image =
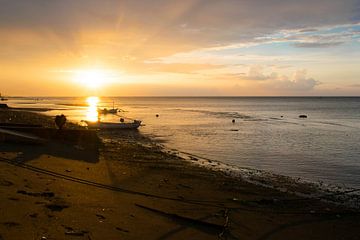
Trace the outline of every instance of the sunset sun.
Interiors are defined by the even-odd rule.
[[[107,71],[99,69],[87,69],[85,70],[81,70],[75,71],[74,77],[74,81],[80,84],[85,87],[93,89],[101,87],[110,82],[111,76]]]

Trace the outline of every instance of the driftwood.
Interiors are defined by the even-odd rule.
[[[210,229],[217,234],[220,234],[224,232],[224,227],[225,226],[212,223],[206,222],[200,220],[182,216],[175,214],[166,212],[156,209],[144,206],[139,204],[135,204],[135,206],[136,206],[149,211],[165,216],[173,220],[180,222],[185,222],[192,225]]]

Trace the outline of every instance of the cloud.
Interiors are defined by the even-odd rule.
[[[254,65],[249,68],[249,71],[246,77],[246,79],[251,80],[263,80],[276,79],[278,76],[278,74],[274,72],[273,72],[268,75],[264,74],[264,67],[261,65]]]
[[[352,23],[359,18],[359,13],[353,10],[358,0],[319,0],[315,1],[311,0],[294,1],[280,0],[256,0],[250,1],[228,0],[221,1],[215,0],[185,0],[181,1],[147,0],[138,1],[128,0],[119,1],[115,0],[53,0],[49,1],[39,0],[0,0],[0,29],[29,29],[42,34],[49,32],[62,36],[64,40],[73,41],[80,32],[97,29],[108,30],[119,35],[126,35],[134,41],[141,39],[146,39],[145,43],[150,48],[158,43],[179,46],[187,45],[192,48],[203,47],[211,47],[252,41],[257,37],[261,37],[281,30],[302,29],[312,29],[317,27]]]
[[[308,79],[306,70],[299,70],[294,73],[292,79],[287,79],[287,77],[282,77],[282,79],[276,79],[272,82],[270,87],[277,90],[282,90],[295,91],[304,92],[313,90],[316,86],[320,84],[320,82],[313,79],[314,78],[309,78]]]
[[[127,73],[156,74],[161,73],[165,73],[188,74],[198,74],[200,70],[201,71],[206,71],[223,68],[224,66],[225,65],[206,64],[202,64],[180,63],[164,63],[152,62],[146,63],[138,62],[134,62],[132,65],[127,67]]]
[[[299,43],[294,43],[295,48],[296,47],[303,48],[325,48],[337,46],[342,44],[345,42],[297,42]]]
[[[259,65],[255,65],[250,67],[248,72],[245,76],[243,75],[238,75],[238,79],[242,80],[251,81],[255,81],[255,83],[264,88],[276,90],[299,91],[309,91],[315,88],[315,87],[321,83],[312,78],[307,77],[307,71],[304,69],[295,71],[291,77],[284,74],[278,72],[270,71],[269,73],[265,73],[265,67]]]

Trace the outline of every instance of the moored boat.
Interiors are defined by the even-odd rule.
[[[7,101],[8,99],[2,96],[0,92],[0,100],[3,101]]]
[[[84,121],[90,129],[136,129],[141,125],[141,121],[137,120],[132,121],[134,122],[121,122],[117,123],[111,122],[99,122],[101,121],[94,122],[88,121]]]
[[[100,109],[100,108],[97,110],[99,114],[115,114],[119,111],[117,107],[116,109],[114,106],[114,102],[113,101],[113,105],[112,109],[108,109],[106,108]]]
[[[102,109],[98,109],[98,111],[97,109],[98,113],[103,114],[115,114],[119,111],[118,110],[117,108],[110,109],[104,108]]]

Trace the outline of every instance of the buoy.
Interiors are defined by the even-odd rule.
[[[120,118],[120,122],[123,123],[124,121],[124,119],[122,118]]]
[[[280,117],[283,118],[283,116]]]
[[[159,114],[156,114],[156,117],[159,117]]]
[[[234,120],[233,118],[232,123],[235,123],[235,119]]]

